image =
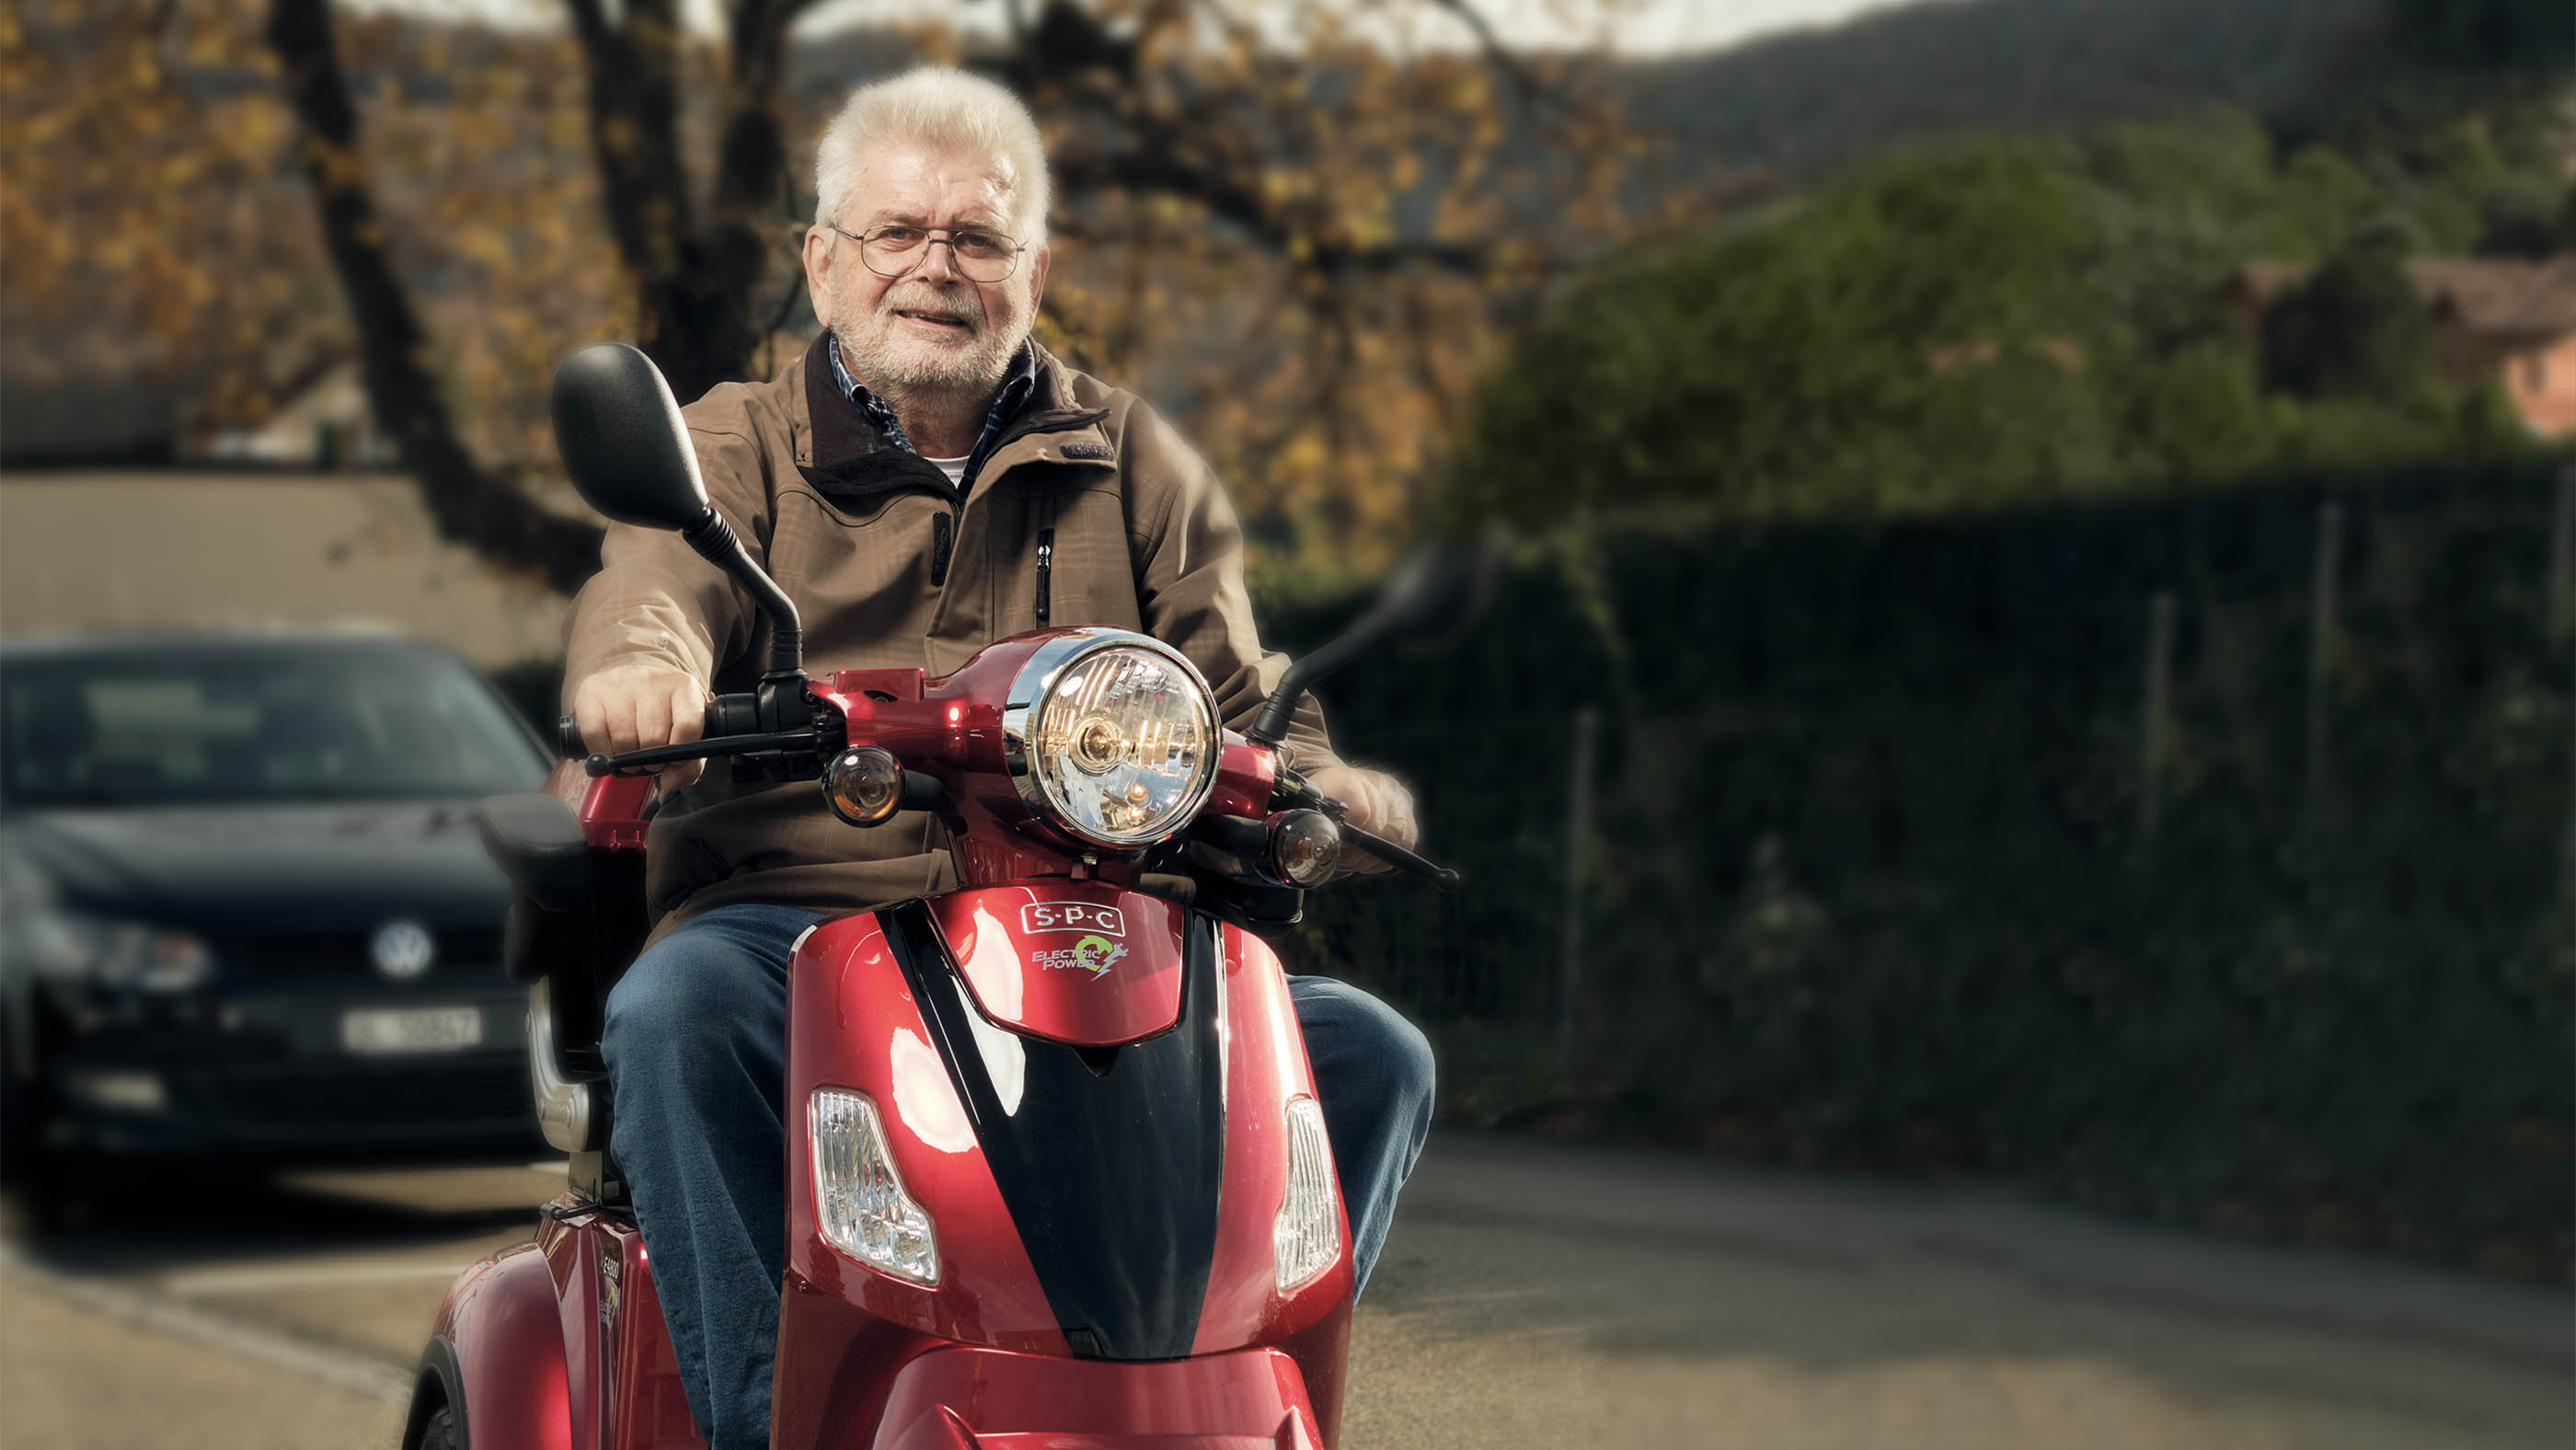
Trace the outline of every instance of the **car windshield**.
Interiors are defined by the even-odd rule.
[[[335,643],[275,650],[173,646],[165,653],[124,652],[15,659],[0,667],[6,747],[0,749],[0,798],[17,807],[477,796],[533,788],[547,769],[542,752],[495,692],[458,660],[433,651],[392,645],[357,647]]]

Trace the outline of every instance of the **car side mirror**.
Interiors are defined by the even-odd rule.
[[[602,342],[576,351],[557,368],[550,405],[559,453],[580,496],[603,515],[625,524],[687,532],[701,526],[711,512],[709,500],[675,399],[660,371],[642,351],[624,343]]]

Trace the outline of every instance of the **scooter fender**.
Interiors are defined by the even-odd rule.
[[[565,1450],[590,1440],[576,1436],[563,1328],[564,1306],[547,1259],[535,1243],[520,1243],[504,1249],[469,1268],[450,1291],[439,1312],[420,1369],[404,1444],[411,1444],[440,1402],[452,1406],[465,1450]]]

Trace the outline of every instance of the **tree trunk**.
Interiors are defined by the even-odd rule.
[[[598,567],[599,528],[551,513],[476,463],[460,439],[429,362],[429,342],[386,247],[387,231],[375,204],[359,142],[358,118],[338,64],[327,0],[274,0],[265,35],[278,57],[301,140],[301,155],[328,251],[358,331],[364,388],[378,425],[392,435],[442,538],[458,542],[504,567],[535,574],[557,592],[570,593]]]
[[[592,138],[612,237],[637,291],[640,347],[660,366],[680,402],[692,401],[717,383],[749,376],[768,338],[759,297],[787,221],[788,173],[779,104],[787,23],[809,0],[737,0],[730,9],[724,122],[710,214],[701,224],[681,159],[678,80],[681,35],[674,0],[629,0],[613,24],[602,0],[566,0],[586,62]]]

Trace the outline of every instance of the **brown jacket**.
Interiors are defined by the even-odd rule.
[[[1038,351],[1037,388],[967,481],[963,503],[936,466],[888,442],[833,385],[826,333],[767,384],[723,383],[683,411],[711,501],[801,611],[808,675],[843,669],[920,667],[935,677],[953,671],[989,642],[1039,627],[1039,539],[1051,536],[1048,624],[1100,624],[1144,631],[1179,647],[1209,680],[1228,726],[1247,724],[1288,663],[1260,648],[1244,586],[1240,526],[1207,465],[1143,403]],[[724,762],[711,762],[706,779],[674,796],[649,829],[647,891],[661,931],[713,905],[753,901],[842,911],[948,888],[954,881],[943,828],[927,813],[911,812],[870,830],[834,818],[812,781],[736,787]],[[719,691],[748,690],[756,680],[768,632],[746,595],[671,533],[612,524],[603,543],[603,568],[579,593],[567,618],[567,690],[605,666],[657,660],[687,670]],[[1311,696],[1284,747],[1291,763],[1308,771],[1335,762]]]

